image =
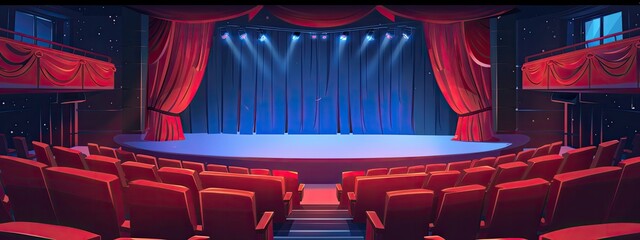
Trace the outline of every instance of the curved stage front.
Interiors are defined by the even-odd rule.
[[[143,134],[120,134],[113,139],[125,150],[161,157],[252,168],[262,168],[292,170],[299,173],[300,183],[339,183],[342,171],[367,169],[381,167],[407,166],[432,163],[442,163],[493,156],[520,151],[529,140],[526,135],[512,134],[497,135],[499,142],[470,142],[452,141],[450,135],[364,135],[302,134],[298,135],[274,134],[245,135],[241,134],[185,134],[185,140],[175,141],[146,141]]]

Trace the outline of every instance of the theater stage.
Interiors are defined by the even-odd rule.
[[[262,168],[292,170],[299,173],[300,182],[322,184],[340,182],[341,171],[360,170],[379,167],[407,166],[432,163],[444,163],[454,161],[474,159],[519,151],[530,140],[526,135],[508,134],[497,135],[499,142],[471,142],[451,141],[452,136],[444,135],[368,135],[304,134],[295,135],[277,134],[246,135],[242,134],[185,134],[185,140],[160,142],[144,141],[144,134],[120,134],[113,139],[126,150],[160,157],[253,168]]]

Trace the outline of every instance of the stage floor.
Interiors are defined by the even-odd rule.
[[[528,137],[514,134],[498,135],[500,142],[471,142],[451,141],[452,136],[444,135],[346,135],[324,134],[291,135],[275,134],[246,135],[238,134],[185,134],[185,140],[157,142],[144,140],[144,134],[123,134],[115,137],[114,141],[127,150],[162,157],[255,168],[287,169],[299,172],[301,181],[306,179],[310,183],[334,183],[341,178],[339,173],[343,171],[379,167],[403,166],[479,158],[487,156],[496,156],[508,149],[522,146],[528,141]]]

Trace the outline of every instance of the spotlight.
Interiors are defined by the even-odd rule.
[[[220,28],[220,35],[222,39],[227,39],[229,37],[229,33],[226,29],[222,28],[221,30]]]
[[[409,39],[412,34],[412,29],[410,28],[408,28],[404,30],[403,31],[402,35],[404,39]]]
[[[366,39],[367,41],[371,41],[374,40],[374,32],[373,30],[369,30],[366,35]]]
[[[258,30],[259,36],[259,41],[262,42],[263,42],[267,40],[267,37],[263,30]]]
[[[327,33],[322,33],[321,38],[324,40],[326,40],[328,37]]]
[[[385,37],[388,39],[392,39],[395,35],[395,33],[393,29],[389,29],[385,34]]]
[[[296,40],[300,38],[301,33],[299,32],[294,32],[292,35],[292,40]]]
[[[247,38],[247,34],[243,29],[239,29],[238,31],[238,35],[239,35],[241,40],[245,40]]]
[[[347,32],[343,32],[340,36],[340,40],[345,41],[347,40],[348,36],[349,33]]]
[[[317,39],[317,35],[314,33],[311,34],[311,39],[315,39],[313,40]]]

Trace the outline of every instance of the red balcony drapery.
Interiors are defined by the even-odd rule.
[[[268,5],[264,8],[278,18],[288,23],[300,26],[309,27],[325,28],[343,26],[357,21],[368,15],[375,10],[375,5]]]

